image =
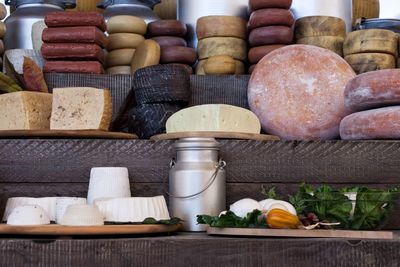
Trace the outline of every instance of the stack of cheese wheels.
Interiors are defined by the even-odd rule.
[[[246,23],[247,23],[243,18],[234,16],[206,16],[198,19],[196,28],[196,32],[198,40],[198,44],[197,49],[199,61],[196,67],[196,74],[200,75],[209,74],[245,74],[245,61],[247,60]]]
[[[2,70],[3,63],[2,60],[4,52],[4,44],[3,39],[5,35],[6,31],[6,27],[4,22],[0,21],[0,70]],[[0,3],[0,20],[2,20],[6,17],[7,13],[7,11],[3,3]]]
[[[197,59],[197,54],[195,50],[191,47],[187,47],[187,43],[185,39],[187,33],[187,29],[186,24],[177,20],[157,20],[159,21],[154,21],[148,24],[148,30],[147,34],[149,38],[150,38],[158,43],[161,49],[160,64],[182,64],[187,69],[190,74],[194,73],[193,72],[192,66],[196,63]]]
[[[294,18],[292,12],[289,10],[293,0],[284,0],[280,1],[272,0],[249,0],[249,8],[251,12],[248,24],[249,40],[250,49],[248,53],[248,57],[250,64],[249,73],[252,73],[256,64],[266,55],[276,49],[277,49],[293,43],[293,30]]]
[[[341,56],[343,56],[343,46],[344,40],[346,36],[346,26],[345,21],[340,18],[328,16],[310,16],[304,17],[298,19],[295,24],[295,38],[297,44],[301,44],[312,45],[331,50]]]
[[[42,55],[46,61],[44,67],[44,72],[84,73],[100,74],[104,73],[103,65],[105,60],[105,54],[103,49],[107,44],[107,38],[104,33],[106,29],[106,25],[102,14],[95,12],[56,12],[48,14],[45,18],[45,23],[48,28],[44,29],[42,34],[43,44],[41,48]]]
[[[110,17],[107,23],[107,29],[109,42],[107,47],[108,53],[106,59],[106,74],[131,74],[131,62],[138,46],[145,41],[145,35],[147,31],[147,24],[142,18],[134,16],[122,15]]]
[[[400,69],[388,69],[384,70],[373,71],[359,75],[347,83],[345,90],[345,103],[346,107],[352,114],[347,116],[341,121],[340,128],[340,134],[342,139],[347,140],[374,139],[400,139]]]
[[[368,29],[351,32],[347,35],[343,47],[343,52],[346,60],[353,68],[357,74],[364,73],[370,71],[395,68],[398,55],[398,36],[392,31],[381,29]]]

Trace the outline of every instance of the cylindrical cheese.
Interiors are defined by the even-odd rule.
[[[259,9],[268,8],[279,8],[288,9],[290,8],[292,4],[292,0],[249,0],[249,7],[250,11],[254,11]]]
[[[208,58],[212,56],[221,55],[225,55],[230,56],[238,60],[245,61],[247,57],[247,45],[245,40],[239,38],[229,37],[211,37],[200,40],[198,43],[198,59],[204,59]]]
[[[287,26],[291,27],[294,23],[294,19],[293,15],[290,10],[277,8],[269,8],[267,9],[261,9],[253,12],[250,16],[248,24],[248,29],[251,30],[255,28],[267,26],[278,25]]]
[[[246,22],[243,18],[235,16],[205,16],[198,19],[196,29],[197,37],[199,41],[205,38],[212,37],[233,37],[240,38],[245,40],[247,36],[246,27]]]
[[[4,22],[0,21],[0,38],[3,38],[5,36],[6,30],[6,26]]]
[[[161,47],[161,50],[160,63],[164,64],[167,63],[181,63],[189,65],[194,65],[197,60],[197,55],[196,51],[192,48],[191,47],[175,46],[163,46],[165,47]]]
[[[331,50],[332,51],[341,56],[343,56],[343,45],[344,39],[343,37],[335,36],[317,36],[315,37],[307,37],[301,38],[296,41],[297,44],[301,44],[312,45]]]
[[[134,55],[131,62],[131,74],[133,75],[138,69],[150,66],[159,64],[161,51],[160,47],[156,41],[149,39],[143,42],[138,46]]]
[[[186,47],[187,45],[187,44],[186,40],[180,37],[170,36],[159,36],[155,37],[152,37],[151,39],[157,42],[160,46],[160,47],[167,46],[182,46]]]
[[[236,70],[236,62],[232,57],[228,56],[214,56],[207,59],[203,67],[205,73],[209,75],[213,75],[213,74],[217,75],[228,74],[235,74]]]
[[[187,29],[186,24],[180,21],[176,20],[157,20],[159,21],[154,21],[149,23],[148,26],[148,34],[150,37],[161,36],[170,36],[185,37],[187,32]]]
[[[250,32],[249,37],[249,43],[251,47],[267,45],[272,44],[291,44],[293,41],[293,30],[291,27],[283,26],[265,26],[267,27],[262,27],[254,29]]]
[[[2,3],[0,3],[0,20],[3,20],[7,15],[7,11],[5,5]]]
[[[131,69],[130,65],[128,66],[117,66],[111,67],[106,69],[106,74],[112,75],[121,74],[131,74]]]
[[[396,62],[397,58],[392,55],[383,53],[360,53],[358,54],[353,54],[345,56],[344,58],[351,66],[357,74],[359,74],[371,71],[387,69],[392,69],[396,67]]]
[[[43,68],[43,72],[45,73],[49,73],[53,72],[58,73],[77,73],[98,74],[104,74],[104,70],[102,65],[99,62],[95,61],[46,61]]]
[[[204,68],[205,63],[206,65],[207,59],[202,59],[204,60],[199,60],[197,64],[195,69],[196,75],[206,75]],[[238,60],[235,60],[236,64],[235,75],[238,75],[245,74],[245,65],[242,61]]]
[[[266,55],[273,51],[282,47],[287,46],[284,44],[272,44],[274,45],[269,45],[254,47],[249,50],[248,55],[249,62],[252,64],[256,64],[257,63]]]
[[[147,30],[147,25],[146,23],[142,18],[134,16],[122,15],[117,15],[119,16],[114,16],[109,19],[107,23],[107,31],[109,34],[120,33],[134,33],[142,35],[145,35]]]
[[[127,48],[126,49],[122,49],[114,50],[108,53],[106,59],[106,65],[109,69],[109,67],[118,66],[129,66],[131,63],[133,56],[134,55],[136,50]]]
[[[295,35],[296,39],[307,37],[324,36],[339,36],[345,39],[346,35],[346,26],[345,21],[340,18],[328,16],[307,16],[309,17],[304,17],[297,20],[295,24]]]
[[[4,53],[4,44],[3,40],[0,40],[0,55],[3,55]]]
[[[144,36],[139,34],[131,33],[113,33],[115,34],[110,34],[108,37],[109,42],[107,48],[108,51],[111,51],[119,49],[128,48],[134,49],[141,43],[145,40]]]

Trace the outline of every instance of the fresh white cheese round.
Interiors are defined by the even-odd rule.
[[[61,225],[72,226],[91,226],[104,225],[104,219],[102,215],[97,206],[93,205],[82,205],[76,204],[74,205],[69,205],[66,210],[60,222]]]
[[[24,206],[19,206],[13,209],[9,216],[8,217],[7,224],[12,225],[26,226],[31,225],[45,225],[50,224],[50,220],[46,212],[43,208],[38,205],[22,205]]]
[[[242,199],[232,204],[229,209],[231,211],[236,215],[243,218],[250,212],[251,212],[256,209],[261,211],[262,209],[262,207],[258,201],[252,199],[246,198],[244,199]]]
[[[56,210],[56,201],[57,197],[34,198],[27,197],[16,197],[12,198],[9,198],[7,201],[5,210],[2,221],[8,221],[9,216],[16,207],[27,205],[34,205],[39,206],[44,210],[46,214],[50,219],[51,221],[55,221],[56,215],[55,216]]]
[[[83,205],[87,203],[86,198],[68,197],[58,197],[56,201],[56,217],[55,222],[59,224],[68,206],[77,204],[81,204]]]

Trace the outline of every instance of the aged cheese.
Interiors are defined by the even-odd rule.
[[[357,74],[359,74],[371,71],[386,69],[391,69],[396,67],[396,59],[393,55],[389,54],[381,53],[359,53],[357,54],[353,54],[345,56],[344,58],[352,67]]]
[[[5,50],[4,49],[4,44],[3,40],[0,40],[0,55],[3,55]]]
[[[5,36],[6,30],[6,26],[4,22],[0,21],[0,38],[3,38]]]
[[[104,218],[102,214],[99,210],[97,206],[93,205],[79,204],[75,204],[73,205],[69,205],[66,210],[60,222],[61,225],[72,226],[93,226],[104,225]]]
[[[0,130],[41,130],[50,129],[50,118],[52,106],[52,95],[47,93],[22,91],[20,92],[9,93],[0,95]]]
[[[40,206],[45,212],[51,221],[55,221],[56,215],[56,201],[57,197],[34,198],[27,197],[16,197],[12,198],[9,198],[7,201],[6,206],[3,217],[2,221],[7,221],[9,216],[16,207],[27,205],[33,205]]]
[[[157,42],[160,46],[160,47],[169,46],[182,46],[186,47],[187,45],[187,44],[186,40],[180,37],[170,36],[159,36],[155,37],[152,37],[151,39]]]
[[[347,140],[381,139],[400,139],[400,106],[391,106],[382,108],[363,111],[351,114],[343,119],[340,125],[340,134],[342,139]]]
[[[198,59],[204,59],[208,58],[212,56],[221,55],[225,55],[230,56],[238,60],[245,61],[247,58],[247,45],[245,40],[239,38],[231,37],[211,37],[200,40],[198,43],[198,48],[197,46],[198,54]]]
[[[270,8],[279,8],[288,9],[290,8],[292,4],[292,0],[249,0],[249,7],[250,11],[254,11],[259,9]]]
[[[265,132],[277,135],[286,140],[323,140],[336,138],[339,134],[339,123],[348,113],[344,105],[344,88],[348,81],[355,77],[355,73],[347,63],[338,55],[328,50],[313,46],[303,45],[291,45],[274,51],[265,56],[256,66],[251,76],[248,88],[248,97],[251,110],[258,116]]]
[[[378,29],[368,29],[362,30],[354,31],[348,34],[345,40],[343,47],[343,52],[345,56],[352,54],[361,53],[386,53],[391,54],[397,58],[398,54],[398,39],[397,34],[393,32],[388,30]]]
[[[344,38],[346,37],[346,25],[344,21],[340,18],[328,16],[309,16],[307,17],[303,17],[297,20],[295,24],[295,35],[296,39],[307,37],[324,36],[338,36]]]
[[[165,46],[161,48],[160,63],[164,64],[167,63],[181,63],[191,65],[195,64],[197,60],[197,55],[196,50],[190,47],[176,46]]]
[[[205,63],[206,65],[207,59],[202,59],[204,60],[199,60],[196,65],[195,71],[196,73],[196,75],[206,75],[204,68]],[[245,74],[245,65],[242,61],[236,60],[235,59],[236,66],[234,74],[237,75]]]
[[[167,133],[180,132],[203,131],[237,132],[259,134],[261,129],[260,122],[254,113],[246,109],[230,105],[220,104],[208,104],[206,105],[202,105],[190,107],[182,110],[172,115],[167,121],[166,126]]]
[[[176,20],[155,20],[157,21],[150,22],[148,25],[148,34],[150,37],[161,36],[170,36],[185,37],[187,33],[187,29],[186,24],[180,21]]]
[[[236,61],[232,57],[223,55],[221,56],[214,56],[207,59],[205,64],[204,65],[204,72],[209,75],[235,74],[236,70]]]
[[[128,66],[117,66],[111,67],[106,69],[106,74],[114,75],[119,74],[131,74],[131,69],[130,65]]]
[[[42,208],[38,205],[25,205],[23,206],[19,206],[14,209],[8,217],[7,222],[7,224],[12,225],[26,226],[35,225],[45,225],[50,224],[50,220],[44,209]]]
[[[123,49],[119,49],[111,51],[107,54],[106,59],[106,65],[107,67],[120,66],[126,66],[131,64],[133,56],[134,56],[136,49],[125,48]]]
[[[293,30],[291,27],[283,26],[265,26],[267,27],[262,27],[254,29],[250,32],[249,37],[249,43],[251,47],[261,46],[265,45],[274,44],[291,44],[293,41]]]
[[[112,113],[112,104],[110,90],[85,87],[72,87],[70,88],[57,88],[53,89],[53,101],[50,125],[50,129],[55,130],[108,130],[111,121]]]
[[[45,22],[48,27],[63,27],[86,26],[96,26],[104,32],[106,29],[106,24],[104,18],[102,14],[96,11],[86,12],[76,12],[78,11],[71,12],[67,12],[62,11],[58,12],[52,12],[47,14],[45,18]]]
[[[278,25],[287,26],[291,27],[294,23],[294,18],[292,13],[290,10],[278,8],[267,8],[265,9],[261,9],[253,12],[250,16],[248,24],[248,29],[251,30],[255,28],[267,26]]]
[[[159,64],[160,60],[161,53],[161,49],[159,45],[156,41],[148,39],[143,42],[138,46],[134,55],[131,62],[131,74],[133,75],[138,69],[150,66]]]
[[[100,74],[104,74],[104,70],[102,65],[100,62],[96,61],[46,61],[43,68],[43,72],[46,73],[54,72],[57,73],[79,73]]]
[[[374,71],[362,74],[359,75],[347,83],[345,90],[345,105],[351,112],[392,105],[400,105],[400,69],[390,69],[388,70],[384,70]]]
[[[50,28],[45,28],[42,33],[42,38],[43,42],[48,43],[95,43],[102,47],[107,47],[108,40],[106,36],[101,30],[94,26],[82,26],[80,27],[72,27]]]
[[[2,3],[0,3],[0,20],[3,20],[7,15],[7,11],[5,5]]]
[[[127,48],[134,49],[145,40],[144,36],[139,34],[131,33],[113,33],[115,34],[110,34],[108,37],[108,43],[107,50],[110,51]]]
[[[273,45],[268,45],[253,47],[249,50],[248,55],[249,62],[252,64],[256,64],[257,63],[266,55],[273,51],[282,47],[287,46],[284,44],[271,44]]]
[[[233,37],[240,38],[245,40],[247,36],[246,22],[243,18],[235,16],[205,16],[197,19],[196,32],[198,40],[201,40],[205,38],[212,37]]]
[[[343,56],[343,46],[344,38],[339,36],[316,36],[314,37],[306,37],[296,40],[296,43],[299,44],[312,45],[331,50],[332,51],[341,56]]]
[[[107,31],[109,34],[120,33],[134,33],[142,35],[145,35],[147,31],[147,24],[142,18],[134,16],[124,15],[117,15],[119,16],[114,16],[109,19],[107,23]]]

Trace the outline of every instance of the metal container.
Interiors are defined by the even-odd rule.
[[[148,23],[160,19],[152,10],[155,5],[161,2],[161,0],[101,0],[97,6],[99,8],[105,9],[103,14],[106,21],[107,20],[112,17],[118,15],[128,15],[140,17],[144,19]]]
[[[186,24],[188,28],[188,33],[187,38],[188,42],[188,46],[195,48],[197,47],[196,25],[198,18],[205,16],[212,15],[221,15],[240,16],[247,20],[248,0],[177,0],[177,18]]]
[[[380,12],[379,17],[385,19],[400,19],[400,4],[399,0],[380,0]]]
[[[203,214],[212,215],[217,215],[226,208],[226,177],[224,168],[226,164],[220,159],[218,154],[220,145],[214,138],[185,138],[175,142],[176,156],[176,160],[171,161],[171,166],[169,174],[169,204],[170,212],[173,217],[178,217],[184,220],[183,230],[188,231],[204,231],[206,226],[197,224],[197,215]]]
[[[294,15],[295,19],[308,16],[329,16],[338,17],[344,20],[346,24],[347,31],[350,32],[352,28],[352,0],[293,0],[291,9]]]
[[[7,30],[4,39],[5,50],[14,49],[33,49],[32,40],[32,25],[36,22],[44,19],[47,14],[51,12],[62,11],[67,8],[75,8],[75,0],[6,0],[5,3],[11,6],[15,6],[16,10],[5,20]]]

